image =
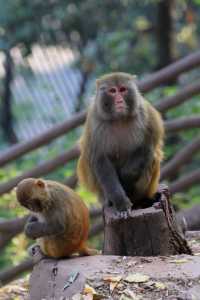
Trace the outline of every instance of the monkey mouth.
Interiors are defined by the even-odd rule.
[[[127,108],[125,104],[124,106],[124,102],[123,104],[119,104],[115,106],[115,111],[116,113],[121,115],[122,114],[123,115],[127,113]]]
[[[41,212],[42,210],[42,205],[40,200],[38,199],[29,199],[26,201],[21,202],[22,205],[29,210],[35,212]]]

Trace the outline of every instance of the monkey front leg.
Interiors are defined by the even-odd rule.
[[[107,205],[113,205],[115,209],[119,212],[128,211],[131,207],[132,205],[123,188],[119,180],[118,176],[114,167],[112,163],[106,156],[98,158],[94,164],[95,174],[103,192],[105,200]]]
[[[60,224],[60,222],[42,222],[38,221],[37,217],[35,216],[30,216],[30,217],[27,222],[24,229],[26,236],[32,239],[35,239],[46,236],[51,235],[61,234],[64,230],[65,229],[63,224]]]

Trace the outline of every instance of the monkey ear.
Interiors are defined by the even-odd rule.
[[[45,188],[45,182],[41,179],[36,179],[35,183],[38,187],[43,188]]]

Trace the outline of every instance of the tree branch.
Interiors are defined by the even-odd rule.
[[[0,232],[8,232],[10,233],[15,232],[19,232],[23,231],[24,225],[28,217],[28,215],[25,216],[20,218],[16,218],[11,220],[6,220],[0,221]]]
[[[189,55],[177,61],[162,69],[161,70],[149,75],[142,80],[138,83],[139,89],[143,92],[147,92],[160,85],[161,84],[165,83],[172,79],[176,78],[178,75],[182,73],[190,70],[200,65],[200,51],[196,51],[196,52]]]
[[[0,154],[0,166],[4,166],[7,163],[12,161],[33,150],[38,148],[63,135],[66,134],[73,129],[84,123],[86,117],[86,113],[84,110],[83,112],[75,114],[73,117],[66,121],[57,125],[55,125],[50,129],[39,135],[29,141],[26,141],[13,146],[4,152]]]
[[[181,130],[191,129],[195,128],[199,128],[200,126],[200,117],[194,115],[194,116],[179,118],[174,119],[169,121],[165,121],[164,123],[166,132],[168,133],[175,132]]]
[[[6,284],[15,279],[22,273],[28,271],[32,269],[34,264],[32,259],[28,259],[22,262],[18,265],[7,269],[1,272],[0,273],[0,284],[1,286]]]
[[[196,230],[200,230],[200,205],[196,205],[191,208],[183,210],[177,213],[176,215],[179,222],[184,222],[186,229],[186,230],[190,230],[192,231]]]
[[[4,249],[17,234],[21,232],[10,232],[12,233],[8,233],[0,234],[0,251],[3,251]]]
[[[181,177],[176,181],[171,184],[169,188],[171,193],[173,194],[178,192],[182,192],[182,191],[186,190],[192,186],[200,183],[200,169],[193,171],[188,174]]]
[[[26,221],[28,216],[25,216],[25,217],[13,219],[14,220],[2,221],[0,223],[0,250],[2,251],[15,236],[22,232]]]
[[[55,158],[46,162],[42,163],[36,167],[20,175],[13,178],[7,182],[5,183],[0,184],[0,195],[1,195],[10,191],[22,180],[29,177],[37,177],[42,176],[48,174],[52,171],[61,166],[78,157],[80,152],[78,146],[74,146],[74,147],[67,151],[61,154]]]
[[[199,137],[187,145],[180,151],[179,151],[177,155],[176,155],[168,162],[167,162],[161,170],[161,180],[162,180],[167,177],[169,177],[175,173],[177,173],[181,167],[187,163],[192,159],[194,154],[199,151],[200,147],[200,139]]]
[[[163,100],[155,104],[155,106],[159,111],[163,113],[170,109],[175,107],[181,104],[187,100],[189,100],[195,95],[199,93],[200,93],[200,85],[199,81],[189,85],[182,89],[174,95],[164,98]]]

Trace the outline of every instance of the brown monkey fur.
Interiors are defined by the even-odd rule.
[[[96,93],[94,100],[89,109],[84,131],[80,141],[81,154],[78,163],[78,175],[80,182],[84,184],[88,189],[98,194],[99,197],[105,199],[108,205],[113,205],[117,211],[126,211],[135,206],[140,206],[141,199],[152,198],[157,191],[160,174],[160,163],[163,157],[163,153],[162,149],[163,145],[164,131],[163,123],[159,112],[148,102],[144,99],[138,90],[135,80],[135,76],[125,73],[113,73],[104,76],[97,80],[96,85]]]
[[[96,250],[89,249],[86,245],[86,241],[88,237],[89,225],[89,214],[88,209],[80,197],[72,190],[68,187],[54,181],[40,179],[28,178],[18,184],[16,192],[19,203],[31,211],[31,215],[25,227],[25,232],[28,237],[35,239],[37,238],[37,241],[40,246],[42,253],[48,256],[56,258],[69,256],[76,252],[82,255],[88,255],[97,254]]]

